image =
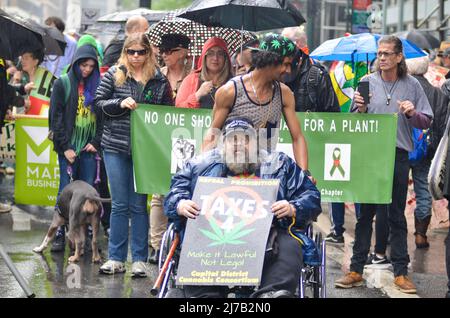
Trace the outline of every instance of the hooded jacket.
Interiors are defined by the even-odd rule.
[[[197,98],[195,94],[201,85],[200,74],[202,70],[202,62],[208,50],[213,47],[216,46],[220,47],[227,55],[230,67],[231,67],[231,61],[226,43],[222,38],[213,37],[206,41],[203,47],[201,55],[198,62],[198,68],[184,79],[177,93],[176,102],[176,107],[187,108],[200,108],[200,102]]]
[[[77,112],[79,96],[78,89],[81,80],[75,72],[74,65],[78,65],[80,60],[85,59],[91,59],[95,61],[96,65],[92,73],[96,72],[99,78],[100,75],[96,49],[89,45],[79,47],[76,51],[72,63],[67,74],[70,82],[70,92],[67,105],[65,103],[65,92],[64,85],[61,78],[57,79],[53,86],[50,103],[50,116],[51,120],[50,127],[53,131],[53,138],[54,150],[59,154],[64,154],[65,150],[74,149],[71,140]],[[91,111],[95,112],[96,118],[96,130],[95,135],[89,143],[93,145],[98,151],[100,148],[102,114],[95,107],[91,107]]]
[[[298,165],[288,156],[281,152],[273,152],[265,156],[265,157],[256,175],[262,179],[279,179],[280,183],[277,196],[277,200],[288,200],[296,209],[296,227],[304,228],[306,224],[316,219],[321,212],[320,197],[320,192],[304,173]],[[223,161],[219,150],[215,149],[202,155],[195,157],[186,163],[184,169],[178,172],[172,179],[170,191],[166,197],[164,203],[164,209],[165,213],[178,231],[182,231],[184,229],[186,218],[179,216],[177,212],[178,203],[183,199],[187,200],[191,200],[193,195],[197,180],[199,176],[220,177],[227,177],[229,173],[227,168]],[[276,223],[281,228],[287,229],[292,222],[292,218],[283,218]]]

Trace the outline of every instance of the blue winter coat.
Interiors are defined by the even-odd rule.
[[[286,154],[279,152],[274,152],[267,155],[256,174],[259,177],[263,179],[280,179],[280,184],[276,200],[286,200],[296,207],[296,227],[304,228],[306,224],[316,219],[321,212],[320,197],[320,193],[316,187],[297,164]],[[199,176],[219,177],[226,177],[229,175],[228,170],[221,157],[220,152],[216,149],[188,161],[183,169],[173,176],[171,184],[171,189],[164,201],[164,207],[165,213],[171,222],[174,222],[175,227],[178,231],[182,231],[185,226],[186,218],[178,215],[176,211],[177,206],[180,200],[184,199],[188,200],[192,199],[197,180]],[[277,221],[278,226],[286,229],[292,222],[292,218],[284,218]]]

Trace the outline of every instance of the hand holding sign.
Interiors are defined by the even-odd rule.
[[[286,200],[282,200],[274,203],[271,208],[275,216],[279,219],[286,217],[293,217],[295,214],[295,207],[294,207]]]
[[[34,82],[31,82],[27,83],[24,87],[24,91],[25,89],[26,94],[30,94],[31,90],[35,89],[36,88],[34,84]]]
[[[400,101],[398,100],[397,102],[399,106],[400,111],[407,116],[410,117],[414,116],[416,112],[415,109],[414,105],[409,101],[408,100],[404,101]]]
[[[189,218],[194,219],[198,216],[200,212],[200,208],[199,207],[194,201],[190,200],[181,200],[178,205],[177,208],[177,213],[182,216]]]

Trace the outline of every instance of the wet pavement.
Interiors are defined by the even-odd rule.
[[[151,271],[149,277],[142,279],[131,279],[130,269],[131,265],[127,262],[127,273],[112,276],[98,274],[100,264],[91,264],[91,256],[88,252],[77,265],[68,265],[69,248],[63,253],[51,253],[49,248],[41,255],[32,252],[32,248],[40,244],[50,223],[53,213],[52,209],[33,206],[14,206],[12,213],[0,214],[0,241],[21,273],[37,297],[46,298],[151,298],[150,289],[157,276],[157,269],[155,265],[149,265]],[[419,297],[433,297],[442,298],[446,291],[447,278],[445,270],[443,241],[446,235],[445,223],[433,219],[433,229],[428,233],[431,246],[428,250],[415,250],[411,214],[412,206],[407,208],[406,213],[410,232],[408,244],[411,261],[411,276],[417,285]],[[352,210],[350,206],[346,211],[346,244],[339,246],[329,244],[327,250],[327,289],[329,298],[378,298],[397,297],[398,295],[390,292],[389,287],[378,286],[376,281],[371,283],[371,271],[366,271],[368,282],[366,286],[347,290],[335,289],[333,284],[348,268],[351,252],[355,221]],[[0,257],[0,298],[9,297],[25,297],[24,293]],[[13,202],[13,177],[0,175],[0,202]],[[324,211],[315,227],[326,234],[329,228],[328,212],[325,204]],[[107,255],[107,239],[101,235],[100,244],[103,260]],[[392,275],[389,270],[384,270],[379,273]]]

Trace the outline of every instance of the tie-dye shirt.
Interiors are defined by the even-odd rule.
[[[74,146],[76,154],[79,155],[84,147],[94,138],[96,129],[96,115],[91,112],[91,106],[85,106],[85,97],[83,94],[83,88],[81,85],[79,88],[79,94],[77,112],[75,120],[75,124],[71,140],[71,144]]]

